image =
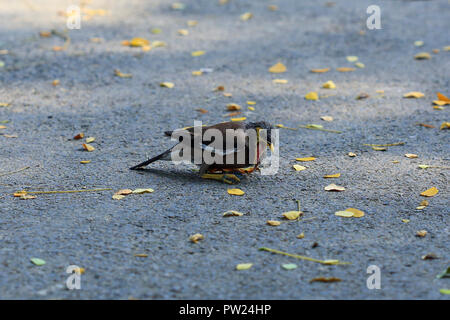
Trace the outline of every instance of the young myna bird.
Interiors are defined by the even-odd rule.
[[[239,173],[251,173],[257,168],[261,161],[265,157],[268,146],[273,152],[273,145],[271,139],[271,131],[272,127],[269,123],[263,121],[259,122],[224,122],[209,126],[201,126],[189,127],[172,131],[166,131],[165,134],[179,141],[176,145],[162,153],[129,169],[137,170],[158,160],[187,161],[196,164],[200,167],[199,173],[202,178],[218,180],[227,183],[239,182]]]

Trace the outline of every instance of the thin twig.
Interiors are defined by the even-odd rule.
[[[89,192],[105,191],[112,190],[112,188],[111,188],[102,188],[98,189],[94,189],[76,190],[66,190],[44,191],[25,191],[26,193],[37,194],[49,194],[68,193]]]
[[[12,174],[20,172],[30,168],[31,167],[27,166],[25,167],[24,167],[15,171],[3,173],[0,174],[0,176],[3,176]]]
[[[261,251],[265,251],[269,252],[283,255],[299,259],[304,260],[315,262],[328,265],[343,265],[350,264],[352,263],[346,262],[341,262],[338,260],[320,260],[304,256],[293,254],[292,254],[277,250],[264,247],[258,249]]]
[[[404,142],[397,142],[399,143],[385,144],[363,144],[364,146],[379,147],[383,147],[396,146],[403,145],[406,143]]]

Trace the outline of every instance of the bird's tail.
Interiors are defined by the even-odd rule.
[[[172,148],[171,148],[166,151],[156,156],[141,163],[137,165],[130,168],[130,170],[136,170],[140,168],[148,165],[158,160],[164,159],[168,156],[169,156],[172,150]]]

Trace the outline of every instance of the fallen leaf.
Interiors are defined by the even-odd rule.
[[[315,157],[306,157],[304,158],[296,158],[297,161],[305,162],[317,160],[316,159]]]
[[[128,195],[132,193],[132,190],[128,189],[122,189],[114,193],[117,195]]]
[[[185,4],[178,2],[176,2],[172,4],[171,7],[174,10],[184,10],[185,8]]]
[[[299,218],[303,213],[304,212],[298,211],[289,211],[282,214],[286,219],[291,220],[295,220]]]
[[[135,194],[136,194],[153,193],[154,191],[153,189],[149,188],[140,188],[133,190],[132,193]]]
[[[356,95],[356,100],[361,100],[369,98],[369,95],[366,93],[360,93],[360,95],[359,93],[357,97]]]
[[[204,55],[206,52],[204,51],[198,50],[200,51],[194,51],[190,54],[194,57],[196,57]]]
[[[251,268],[253,264],[251,263],[242,263],[244,264],[240,264],[236,265],[236,270],[247,270]]]
[[[402,222],[407,223],[411,222],[410,221],[409,219],[402,219]]]
[[[341,67],[336,69],[338,70],[336,71],[343,72],[351,72],[355,70],[355,68],[347,67]]]
[[[331,69],[329,68],[324,68],[320,69],[311,69],[310,72],[315,73],[324,73],[329,71]]]
[[[3,134],[2,136],[6,138],[18,138],[18,136],[16,135]]]
[[[329,122],[333,121],[333,117],[329,116],[323,116],[322,115],[321,120]]]
[[[405,154],[405,157],[410,158],[418,158],[418,155],[416,154],[412,154],[409,153]]]
[[[343,281],[339,278],[335,277],[318,277],[311,279],[310,282],[327,282],[325,283],[334,282],[338,282]]]
[[[358,59],[358,57],[356,56],[347,56],[346,58],[348,62],[356,62]]]
[[[203,74],[203,72],[199,70],[197,71],[192,71],[192,75],[197,76],[199,76]]]
[[[37,196],[30,195],[25,193],[25,194],[20,195],[20,199],[23,200],[35,199],[36,197]]]
[[[120,200],[126,197],[124,195],[114,194],[112,197],[112,199],[116,200]]]
[[[299,165],[295,164],[294,166],[293,164],[293,168],[297,171],[302,171],[307,169],[306,167]]]
[[[443,289],[445,288],[439,290],[439,291],[441,294],[450,295],[450,289]],[[449,51],[448,49],[447,51]]]
[[[255,111],[255,108],[251,106],[250,106],[247,108],[251,111]]]
[[[238,216],[243,216],[244,214],[240,212],[232,210],[230,210],[223,213],[224,218],[225,217]]]
[[[208,111],[207,110],[202,108],[199,108],[195,110],[203,114],[208,113]]]
[[[267,223],[267,224],[271,226],[278,226],[282,223],[279,221],[269,220],[265,222]]]
[[[443,50],[446,51],[450,51],[450,46],[447,46],[443,47]]]
[[[148,257],[148,254],[134,254],[135,257]]]
[[[227,104],[227,110],[230,111],[234,111],[241,110],[241,106],[237,104],[233,103],[229,103],[231,104]]]
[[[228,194],[233,195],[241,196],[245,194],[245,192],[240,189],[236,188],[232,188],[234,189],[229,189],[227,190]]]
[[[76,137],[75,135],[73,139],[76,140],[78,140],[84,138],[84,133],[80,133],[76,135]]]
[[[415,46],[420,47],[424,45],[424,42],[422,41],[415,41],[414,44]]]
[[[52,33],[49,31],[40,31],[39,33],[40,37],[44,37],[45,38],[50,37]]]
[[[41,266],[46,264],[46,261],[42,259],[38,258],[31,258],[30,261],[34,264],[38,266]]]
[[[344,211],[346,210],[342,211],[339,211],[335,212],[336,217],[337,216],[344,217],[353,217],[353,213],[348,211]]]
[[[423,123],[421,123],[417,124],[423,127],[430,128],[435,128],[435,126],[433,125],[431,125]]]
[[[338,178],[342,175],[339,173],[335,173],[337,174],[325,175],[324,174],[324,178]]]
[[[247,103],[246,101],[247,105],[256,105],[256,102],[254,101],[247,101]]]
[[[188,26],[191,27],[195,26],[199,23],[198,22],[197,20],[188,20],[187,23]]]
[[[300,234],[296,236],[296,238],[301,239],[303,239],[305,236],[303,232],[301,233]]]
[[[418,60],[431,59],[431,55],[429,53],[425,52],[423,52],[416,54],[414,57],[414,59]]]
[[[429,204],[430,203],[426,200],[422,200],[420,203],[421,206],[428,206]]]
[[[358,62],[356,62],[355,65],[356,67],[361,68],[365,68],[365,67],[364,63]]]
[[[429,165],[419,165],[417,166],[421,169],[426,169],[430,167]]]
[[[165,47],[167,45],[164,41],[160,41],[156,40],[152,42],[152,47],[156,48],[159,47]]]
[[[270,5],[269,4],[268,9],[272,11],[277,11],[278,10],[278,6],[276,5]]]
[[[213,91],[224,91],[225,89],[225,87],[221,85],[221,86],[216,87]]]
[[[189,240],[194,243],[198,243],[197,242],[204,239],[204,236],[202,234],[196,233],[198,234],[195,234],[191,236],[190,236]]]
[[[245,13],[240,16],[240,18],[242,21],[246,21],[252,18],[253,16],[253,14],[249,12]]]
[[[86,143],[91,143],[95,141],[95,137],[90,137],[86,138]]]
[[[60,80],[56,79],[52,81],[52,85],[54,86],[58,86],[60,84]]]
[[[82,145],[85,150],[89,152],[91,152],[95,150],[96,149],[92,146],[88,144],[84,144]]]
[[[376,151],[387,151],[387,147],[377,146],[372,146],[372,149]]]
[[[152,28],[151,31],[152,34],[160,34],[162,31],[162,29],[158,28]]]
[[[350,157],[356,157],[356,154],[352,152],[349,152],[347,155]]]
[[[318,100],[319,98],[317,92],[310,92],[306,94],[305,97],[306,100]]]
[[[7,107],[11,105],[12,104],[8,103],[0,102],[0,107]]]
[[[114,75],[122,78],[132,78],[132,74],[130,74],[122,73],[120,70],[116,69],[114,71]]]
[[[416,234],[417,237],[425,237],[427,235],[427,231],[425,230],[419,230],[421,231],[417,231]]]
[[[450,102],[450,98],[447,97],[439,92],[437,92],[437,96],[438,100],[448,102]]]
[[[450,278],[450,267],[447,268],[442,272],[436,276],[437,279],[446,278]]]
[[[438,193],[439,192],[437,188],[435,187],[433,187],[425,191],[420,194],[422,196],[428,197],[432,197]]]
[[[146,46],[150,45],[150,43],[147,39],[141,38],[136,37],[136,38],[131,39],[129,42],[129,46],[134,47],[139,47]]]
[[[288,82],[288,80],[284,79],[273,79],[272,82],[276,84],[287,84]]]
[[[450,122],[443,122],[440,127],[440,130],[449,129],[450,129]]]
[[[174,87],[174,83],[170,82],[161,82],[160,85],[161,87],[172,88]]]
[[[353,208],[348,208],[344,211],[352,212],[353,213],[353,217],[358,218],[363,217],[365,215],[363,211]]]
[[[345,187],[340,186],[333,184],[331,184],[327,186],[324,189],[324,190],[329,191],[335,191],[339,192],[341,191],[345,191]]]
[[[335,89],[336,87],[335,83],[332,81],[330,80],[326,82],[322,85],[322,88],[331,89]]]
[[[7,127],[3,125],[0,125],[0,129],[6,129]]]
[[[269,68],[269,72],[274,73],[282,73],[286,72],[287,69],[285,65],[284,65],[280,62],[276,63],[276,64]]]
[[[434,253],[431,253],[424,255],[420,258],[423,260],[428,260],[439,259],[439,257]]]
[[[231,118],[230,120],[234,122],[236,122],[245,121],[246,119],[246,117],[242,117],[238,118]]]
[[[290,263],[288,264],[283,264],[282,267],[286,270],[292,270],[297,268],[297,265],[295,264]]]
[[[81,160],[80,163],[83,164],[87,164],[91,162],[91,160]]]
[[[440,50],[438,49],[432,49],[432,52],[436,54],[440,52]]]
[[[180,29],[177,31],[179,35],[186,36],[189,34],[189,30],[185,29]]]
[[[423,93],[419,92],[409,92],[405,94],[402,96],[405,98],[421,98],[425,96]]]

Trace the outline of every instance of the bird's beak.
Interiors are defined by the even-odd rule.
[[[268,146],[273,154],[274,150],[274,146],[271,142],[269,145],[268,143]]]

